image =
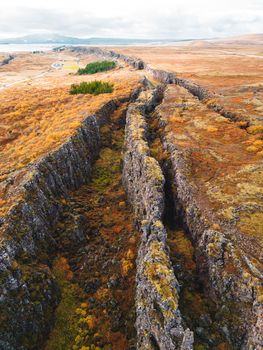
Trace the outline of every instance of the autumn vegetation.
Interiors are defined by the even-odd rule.
[[[77,74],[79,75],[90,74],[94,74],[98,72],[101,72],[110,70],[116,67],[116,63],[113,61],[102,61],[100,62],[94,62],[87,64],[85,68],[79,68]]]
[[[129,346],[129,341],[135,334],[134,324],[135,320],[134,304],[135,268],[136,251],[139,235],[133,228],[131,214],[122,185],[121,167],[124,132],[123,126],[120,122],[128,104],[124,104],[112,115],[111,122],[101,128],[101,142],[106,145],[101,149],[99,158],[94,165],[92,181],[88,184],[73,192],[67,200],[63,201],[64,213],[70,212],[70,217],[76,215],[74,207],[78,202],[77,215],[85,216],[87,223],[83,222],[84,231],[88,234],[90,230],[98,232],[88,240],[89,250],[95,253],[79,256],[76,248],[67,252],[67,258],[60,256],[54,261],[52,269],[61,289],[61,301],[55,313],[55,323],[46,346],[44,350],[62,350],[66,349],[81,350],[126,350]],[[58,229],[56,234],[63,247],[68,240],[68,229],[70,224],[62,219],[57,225]],[[78,268],[73,272],[70,267],[72,261],[76,261],[78,257]],[[82,250],[84,242],[79,242]],[[83,257],[86,262],[83,266]],[[106,260],[112,262],[105,264]],[[112,263],[115,259],[118,263]]]
[[[117,99],[129,95],[134,90],[138,82],[137,76],[129,76],[129,80],[118,73],[118,77],[116,81],[113,75],[109,84],[114,84],[114,89],[112,94],[91,95],[77,94],[70,95],[68,85],[51,88],[35,87],[31,86],[20,88],[12,88],[12,94],[9,89],[1,91],[0,100],[0,112],[1,116],[0,133],[0,150],[1,154],[0,165],[0,216],[4,216],[17,197],[17,193],[10,190],[14,186],[18,186],[20,182],[31,176],[29,169],[35,162],[48,153],[56,149],[61,145],[81,126],[82,122],[88,115],[92,115],[101,107],[111,99]],[[8,183],[10,177],[14,180]]]
[[[108,82],[97,81],[93,81],[91,82],[82,82],[79,84],[72,84],[70,90],[70,94],[74,95],[75,94],[88,94],[97,95],[105,93],[112,93],[113,91],[113,84],[108,83]]]
[[[118,53],[138,57],[158,69],[170,71],[174,73],[181,78],[187,79],[202,86],[211,92],[216,94],[213,102],[228,111],[234,113],[237,119],[241,122],[249,121],[251,125],[262,125],[263,91],[262,87],[263,69],[263,62],[261,57],[262,45],[257,45],[256,42],[249,45],[227,45],[223,43],[207,43],[203,42],[202,45],[191,45],[171,47],[124,47],[114,48]]]

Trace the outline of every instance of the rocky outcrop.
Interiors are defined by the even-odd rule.
[[[214,95],[213,94],[209,92],[209,91],[197,84],[188,80],[179,78],[174,73],[152,68],[150,65],[146,64],[145,63],[145,67],[146,71],[152,75],[154,79],[166,84],[176,84],[185,88],[193,95],[196,96],[201,100],[207,99],[212,97]]]
[[[3,66],[8,64],[16,57],[12,55],[10,55],[3,59],[0,63],[0,66]]]
[[[59,148],[46,156],[31,168],[31,176],[23,185],[23,199],[10,210],[1,229],[0,268],[1,285],[0,290],[0,312],[1,316],[0,333],[0,349],[37,349],[45,339],[46,335],[50,329],[53,311],[59,300],[59,292],[55,280],[50,271],[49,255],[56,249],[56,241],[52,236],[55,224],[60,216],[62,207],[60,199],[68,196],[69,191],[76,189],[90,180],[92,165],[98,154],[100,146],[99,128],[108,121],[108,117],[117,107],[120,102],[113,100],[104,105],[95,115],[87,116],[82,125],[68,141]]]
[[[226,118],[234,122],[242,121],[243,123],[240,124],[239,127],[245,129],[250,125],[250,121],[246,116],[238,115],[236,113],[228,111],[221,105],[213,101],[215,94],[200,85],[189,80],[180,78],[174,73],[163,70],[155,69],[148,64],[144,63],[144,67],[147,72],[150,73],[153,78],[162,83],[167,84],[175,84],[180,86],[184,88],[188,91],[194,96],[195,96],[201,101],[207,102],[207,107]]]
[[[78,52],[100,56],[103,58],[118,60],[119,59],[125,62],[136,69],[140,70],[145,68],[144,67],[144,62],[141,60],[136,58],[121,54],[111,50],[110,51],[101,49],[96,47],[72,47],[69,49],[73,52]]]
[[[189,329],[184,329],[180,312],[178,308],[178,295],[179,285],[171,265],[166,240],[167,233],[162,223],[162,218],[164,207],[164,197],[163,188],[165,180],[158,162],[151,156],[147,140],[147,127],[145,113],[150,112],[159,101],[161,90],[143,91],[136,102],[128,108],[125,132],[125,149],[123,173],[123,182],[134,211],[135,218],[142,235],[137,260],[137,284],[136,301],[137,319],[136,323],[137,333],[137,349],[161,349],[165,350],[180,349],[192,349],[193,335]]]

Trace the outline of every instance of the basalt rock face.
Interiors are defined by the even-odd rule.
[[[147,126],[145,113],[150,112],[158,102],[161,92],[158,90],[142,92],[136,102],[128,108],[125,132],[125,149],[123,173],[123,182],[134,211],[135,218],[142,235],[137,260],[137,280],[136,301],[137,319],[136,323],[137,333],[137,349],[192,349],[193,335],[189,329],[184,329],[178,305],[178,294],[179,286],[171,265],[166,240],[167,233],[162,223],[162,218],[164,207],[164,195],[163,191],[164,177],[157,161],[151,157],[147,141]]]
[[[99,110],[95,115],[89,116],[85,119],[82,125],[70,139],[58,149],[45,157],[31,168],[32,175],[30,180],[23,184],[24,199],[14,207],[7,216],[5,222],[1,227],[0,270],[1,285],[0,290],[0,349],[37,349],[45,338],[50,329],[53,310],[58,303],[60,297],[56,282],[50,271],[49,260],[49,253],[56,249],[56,242],[52,236],[54,227],[61,213],[61,203],[59,199],[67,196],[69,191],[76,189],[90,180],[92,165],[98,154],[100,146],[99,128],[108,120],[108,116],[117,108],[119,101],[110,101]]]
[[[173,133],[165,131],[162,134],[164,148],[170,154],[175,189],[176,214],[182,218],[187,229],[191,235],[196,248],[196,260],[199,270],[199,275],[202,279],[210,298],[219,306],[218,318],[223,318],[227,325],[223,330],[235,349],[254,350],[262,349],[263,345],[262,279],[263,275],[257,260],[247,250],[243,243],[237,239],[239,233],[232,223],[220,221],[216,215],[208,208],[203,211],[198,189],[192,176],[192,164],[191,151],[175,146]],[[157,110],[160,128],[167,126],[169,116],[165,116]]]

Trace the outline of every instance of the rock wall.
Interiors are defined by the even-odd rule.
[[[185,88],[193,95],[196,96],[201,100],[207,99],[212,97],[214,95],[211,93],[207,90],[199,85],[188,80],[182,79],[177,77],[176,74],[162,70],[155,69],[150,66],[151,65],[145,64],[144,64],[146,71],[152,75],[154,79],[155,79],[165,84],[176,84]]]
[[[142,235],[137,260],[137,281],[136,301],[137,319],[136,323],[137,333],[137,349],[160,349],[164,350],[181,349],[192,349],[193,335],[189,329],[184,329],[178,305],[178,294],[179,286],[171,265],[166,240],[167,233],[162,223],[162,218],[164,207],[164,195],[163,188],[165,180],[158,162],[151,156],[147,141],[147,123],[144,115],[153,109],[158,102],[161,91],[157,90],[142,92],[137,101],[128,108],[125,132],[125,149],[123,173],[123,182],[132,205],[137,223]]]
[[[111,101],[103,106],[95,115],[87,116],[82,125],[68,141],[56,150],[49,154],[31,168],[31,178],[23,184],[23,200],[14,206],[7,215],[5,222],[0,228],[1,245],[0,250],[0,339],[0,349],[32,349],[39,348],[50,329],[53,311],[59,300],[59,291],[49,268],[49,255],[56,250],[56,242],[52,236],[55,225],[61,213],[61,207],[60,198],[67,197],[69,191],[76,189],[90,180],[92,165],[98,154],[100,146],[99,127],[106,123],[110,114],[116,109],[120,102],[129,101],[128,97],[122,101]]]

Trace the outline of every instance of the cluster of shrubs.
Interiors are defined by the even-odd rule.
[[[109,93],[113,92],[113,84],[107,83],[108,82],[97,81],[93,81],[91,82],[82,82],[79,84],[72,84],[70,90],[70,94],[87,94],[98,95],[104,93]]]
[[[87,64],[85,68],[82,68],[78,69],[77,73],[78,75],[89,74],[94,74],[98,72],[101,72],[110,70],[116,67],[116,63],[113,61],[106,61],[107,60],[103,61],[95,62]]]

